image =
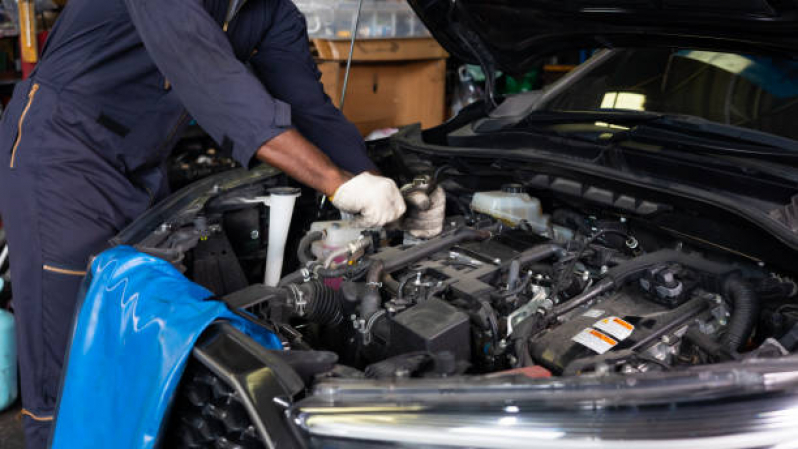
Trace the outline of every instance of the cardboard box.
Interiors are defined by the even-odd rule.
[[[433,39],[397,39],[392,40],[373,40],[357,42],[345,105],[343,112],[358,128],[363,135],[380,128],[399,127],[420,122],[423,128],[437,126],[445,120],[445,89],[446,53]],[[318,52],[318,62],[325,90],[335,104],[339,105],[345,74],[347,53],[343,52],[344,41],[316,41],[314,43]]]

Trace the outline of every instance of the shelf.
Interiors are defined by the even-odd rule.
[[[389,39],[360,39],[356,40],[353,58],[353,62],[401,61],[443,59],[448,57],[447,53],[433,38],[393,38]],[[312,39],[314,52],[318,60],[329,61],[346,61],[349,55],[350,40],[346,39],[337,40],[321,39]]]

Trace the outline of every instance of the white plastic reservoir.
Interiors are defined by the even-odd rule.
[[[378,230],[381,228],[365,228],[357,225],[357,222],[352,220],[336,220],[332,221],[323,221],[311,223],[310,232],[321,231],[325,233],[325,237],[321,240],[314,242],[311,246],[311,251],[318,260],[325,260],[327,256],[336,251],[345,248],[348,243],[359,239],[363,232],[369,230]]]
[[[270,213],[266,268],[264,279],[265,285],[276,286],[280,280],[286,243],[295,203],[301,192],[298,188],[281,187],[269,189],[269,196],[261,199],[269,207]]]
[[[537,233],[558,240],[567,240],[573,238],[573,233],[570,229],[557,225],[552,225],[550,216],[543,213],[540,200],[524,192],[522,186],[518,184],[508,184],[503,186],[501,190],[494,191],[478,192],[474,194],[471,205],[473,211],[490,216],[512,226],[517,226],[524,222]]]

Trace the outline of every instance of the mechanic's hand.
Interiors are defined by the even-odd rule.
[[[438,187],[429,195],[422,191],[415,191],[411,190],[405,194],[405,198],[408,209],[402,224],[402,228],[414,237],[426,239],[434,237],[442,233],[445,216],[446,196],[444,190],[440,187]]]
[[[374,175],[367,172],[363,172],[338,187],[331,199],[332,204],[343,212],[359,215],[357,222],[364,227],[374,227],[383,226],[400,218],[406,212],[406,206],[403,198],[394,181],[388,178]]]

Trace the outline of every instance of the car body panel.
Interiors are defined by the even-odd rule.
[[[461,59],[474,63],[490,63],[496,68],[513,73],[521,73],[531,68],[539,57],[562,50],[634,46],[680,46],[794,54],[798,49],[798,14],[795,1],[773,2],[761,0],[718,1],[712,0],[685,1],[607,0],[548,1],[504,0],[497,1],[463,0],[452,2],[437,0],[408,0],[433,34],[449,52]]]

